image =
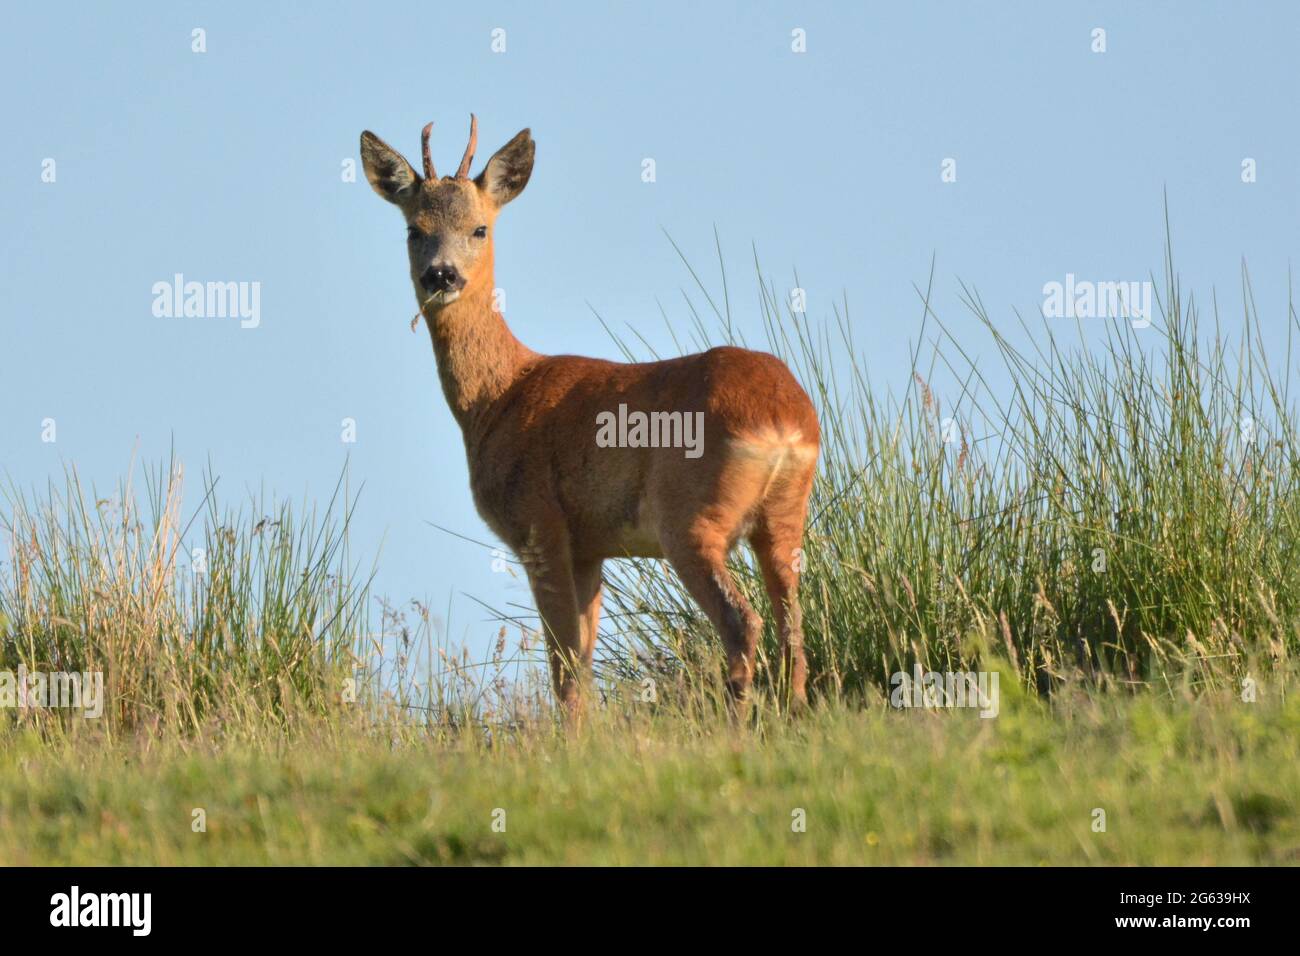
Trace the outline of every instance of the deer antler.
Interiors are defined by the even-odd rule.
[[[456,175],[457,178],[468,178],[468,176],[476,148],[477,128],[476,118],[474,114],[471,114],[471,124],[468,143]]]
[[[429,122],[423,129],[421,134],[422,152],[424,175],[427,180],[436,180],[437,176],[431,156],[430,145],[430,137],[433,126],[433,122]]]

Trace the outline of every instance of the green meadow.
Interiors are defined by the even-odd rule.
[[[1049,706],[1026,692],[1007,696],[996,720],[973,715],[830,705],[795,723],[776,716],[745,729],[629,707],[606,710],[575,740],[546,723],[494,734],[409,727],[404,733],[352,717],[307,718],[295,729],[214,732],[192,740],[143,736],[122,740],[48,739],[33,731],[9,733],[0,754],[0,861],[14,864],[666,864],[805,865],[938,864],[1292,864],[1300,860],[1300,761],[1295,760],[1300,706],[1267,687],[1253,705],[1224,694],[1070,696]]]

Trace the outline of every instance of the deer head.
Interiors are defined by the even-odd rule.
[[[521,131],[493,155],[477,179],[468,178],[477,140],[476,118],[471,116],[470,138],[455,176],[437,177],[430,153],[431,122],[422,131],[423,178],[403,156],[370,131],[361,133],[360,146],[363,165],[368,180],[378,195],[399,207],[406,221],[410,274],[421,309],[435,312],[457,300],[466,289],[492,283],[492,237],[495,220],[501,208],[522,192],[532,172],[535,146],[528,128]]]

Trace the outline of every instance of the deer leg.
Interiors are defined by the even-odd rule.
[[[577,723],[581,710],[581,685],[586,675],[579,610],[575,587],[574,567],[566,534],[539,535],[534,533],[534,542],[521,554],[545,636],[553,685],[556,696],[571,723]]]
[[[803,524],[802,507],[797,516],[763,515],[750,537],[772,606],[781,650],[782,668],[778,686],[792,708],[797,709],[806,704],[806,682],[807,666],[804,650],[801,609],[798,597],[798,572],[796,565],[802,540]]]
[[[763,623],[738,589],[726,565],[727,543],[725,535],[713,529],[697,529],[679,539],[672,537],[660,542],[665,555],[689,592],[719,632],[726,652],[728,673],[727,681],[728,697],[734,715],[739,713],[752,682],[756,649]]]
[[[580,561],[574,563],[574,573],[576,604],[579,616],[581,643],[581,661],[585,671],[590,672],[597,638],[602,596],[602,561],[597,559],[592,561]]]

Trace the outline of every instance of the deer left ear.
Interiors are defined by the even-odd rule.
[[[493,155],[475,182],[479,189],[490,197],[498,207],[503,206],[519,195],[529,181],[534,164],[535,146],[529,129],[524,129]]]
[[[412,194],[421,181],[419,176],[403,156],[367,129],[360,136],[360,150],[365,174],[373,189],[384,199],[399,205]]]

